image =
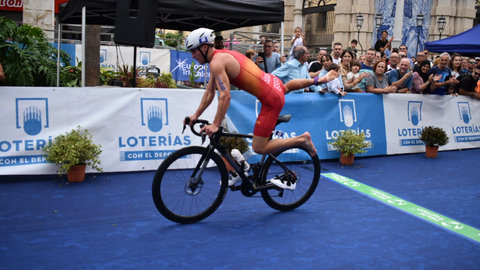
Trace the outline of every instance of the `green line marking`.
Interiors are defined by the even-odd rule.
[[[410,214],[418,218],[429,222],[441,228],[458,234],[480,244],[480,230],[457,221],[422,207],[380,190],[364,184],[344,176],[334,173],[322,173],[322,176],[326,177],[353,190],[379,201],[387,205]]]

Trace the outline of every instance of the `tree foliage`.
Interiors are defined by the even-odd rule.
[[[18,26],[11,20],[0,16],[0,61],[4,69],[6,77],[5,85],[22,86],[56,86],[57,57],[57,49],[48,43],[46,35],[40,28],[25,24]],[[70,59],[69,55],[61,50],[61,59],[64,63],[68,63]]]

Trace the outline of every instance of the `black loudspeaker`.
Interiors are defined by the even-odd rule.
[[[154,46],[155,36],[155,22],[158,4],[158,0],[116,0],[116,7],[115,30],[115,37],[114,39],[115,43],[120,44],[144,47],[150,48]]]

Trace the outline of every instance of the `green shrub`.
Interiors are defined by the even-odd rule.
[[[365,134],[363,133],[358,134],[354,131],[349,129],[341,134],[334,142],[330,142],[330,144],[336,147],[338,151],[342,153],[346,156],[353,155],[359,153],[364,153],[367,151],[363,149],[369,146],[365,141]]]
[[[427,146],[442,146],[447,144],[449,140],[448,136],[444,130],[442,128],[430,126],[426,126],[422,131],[419,137]]]
[[[95,170],[100,172],[103,170],[99,167],[100,163],[99,155],[102,153],[101,146],[93,143],[93,136],[88,130],[84,130],[79,125],[76,129],[72,129],[71,131],[59,136],[55,137],[52,143],[43,148],[44,154],[47,161],[56,165],[61,165],[57,171],[60,174],[66,173],[72,167],[77,165],[86,164]]]

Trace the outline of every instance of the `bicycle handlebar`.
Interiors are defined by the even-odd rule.
[[[182,133],[183,134],[185,130],[187,125],[189,125],[192,132],[193,133],[198,136],[202,137],[202,145],[204,142],[206,137],[206,133],[199,133],[196,129],[195,131],[195,126],[196,124],[200,124],[200,129],[201,129],[205,126],[210,124],[208,120],[198,119],[194,121],[190,126],[191,119],[187,116],[184,120],[184,124],[183,128]]]

